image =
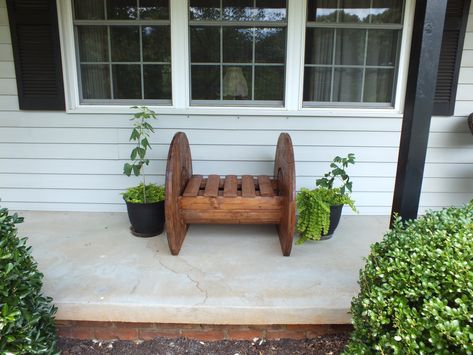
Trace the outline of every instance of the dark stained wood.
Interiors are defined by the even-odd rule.
[[[192,174],[192,164],[190,148],[186,135],[182,132],[177,132],[171,143],[168,155],[165,186],[166,193],[165,198],[165,209],[166,227],[168,243],[172,255],[178,255],[185,237],[188,227],[182,217],[178,204],[178,199],[182,194]]]
[[[244,197],[251,198],[256,196],[255,191],[255,187],[254,180],[253,176],[248,175],[244,175],[243,177],[242,175],[242,197]]]
[[[206,180],[199,176],[192,176],[192,161],[188,142],[184,133],[179,132],[174,137],[169,150],[166,177],[166,218],[168,241],[172,255],[178,255],[189,224],[273,224],[277,225],[282,252],[286,256],[290,255],[293,241],[295,225],[295,170],[293,150],[291,139],[287,133],[282,133],[279,138],[276,153],[274,175],[273,179],[267,176],[260,176],[256,178],[246,174],[240,181],[234,174],[221,179],[218,175],[210,175]]]
[[[264,211],[240,210],[182,210],[182,213],[185,223],[192,224],[278,224],[281,219],[281,209],[276,210],[270,210]]]
[[[276,151],[274,170],[274,179],[278,181],[279,196],[285,199],[281,213],[281,220],[277,227],[282,251],[284,256],[289,256],[292,248],[296,221],[296,180],[294,155],[292,141],[288,133],[281,133],[278,140]]]
[[[236,197],[237,195],[238,181],[236,176],[234,175],[229,175],[225,177],[224,186],[224,194],[222,194],[226,197]]]
[[[204,193],[204,196],[209,196],[214,197],[218,196],[218,194],[220,179],[218,175],[210,175],[207,182]]]
[[[274,196],[274,194],[270,180],[268,176],[258,176],[258,182],[259,186],[260,194],[262,197],[270,197]]]
[[[193,175],[187,185],[184,191],[183,196],[191,197],[192,196],[197,196],[200,189],[201,184],[202,180],[202,176],[200,175]]]
[[[268,197],[263,197],[247,198],[238,196],[236,197],[228,198],[223,196],[215,197],[202,196],[188,197],[183,196],[179,198],[179,208],[183,210],[213,210],[217,209],[224,210],[252,210],[259,211],[281,209],[284,199],[278,196]]]

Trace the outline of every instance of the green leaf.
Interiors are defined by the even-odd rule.
[[[139,154],[139,149],[141,148],[136,147],[132,150],[131,155],[131,157],[130,155],[131,160],[135,160],[138,154]]]
[[[134,141],[138,139],[139,139],[140,135],[139,131],[138,131],[135,127],[132,131],[130,138],[130,141]]]
[[[141,169],[141,165],[139,164],[135,165],[131,168],[133,168],[133,172],[135,176],[139,176],[140,174]]]
[[[8,263],[7,266],[5,273],[5,275],[9,274],[9,273],[13,268],[14,267],[12,263]]]
[[[142,159],[145,157],[146,151],[145,149],[140,147],[141,148],[137,148],[139,157]]]
[[[127,176],[130,176],[132,172],[132,165],[128,164],[130,163],[126,163],[125,162],[124,167],[123,173]]]
[[[147,148],[149,147],[150,149],[151,147],[149,143],[147,138],[143,138],[145,139],[142,139],[141,143],[142,147],[146,149]]]

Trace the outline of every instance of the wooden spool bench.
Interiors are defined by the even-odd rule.
[[[295,225],[295,167],[293,149],[290,136],[286,133],[281,133],[277,144],[274,171],[274,177],[245,175],[239,178],[235,175],[229,175],[222,177],[218,175],[209,175],[207,179],[200,175],[193,175],[190,147],[186,135],[182,132],[177,132],[171,143],[168,156],[166,172],[166,191],[165,210],[167,235],[169,247],[173,255],[178,255],[186,234],[189,224],[276,224],[278,231],[283,256],[289,256],[292,248]]]

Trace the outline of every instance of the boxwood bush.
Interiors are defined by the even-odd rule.
[[[360,273],[360,293],[352,302],[352,311],[354,331],[347,348],[348,354],[372,354],[376,353],[397,354],[473,354],[473,202],[463,208],[448,208],[435,212],[430,212],[417,220],[404,223],[398,220],[382,241],[373,245],[365,267]]]
[[[37,264],[32,257],[25,238],[21,239],[17,238],[17,231],[15,224],[20,223],[24,220],[15,214],[10,215],[7,209],[0,207],[0,354],[48,354],[56,352],[56,337],[54,319],[55,308],[51,302],[51,298],[44,297],[41,293],[43,275],[38,271]]]

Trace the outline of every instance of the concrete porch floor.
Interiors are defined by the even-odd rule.
[[[344,216],[332,240],[320,242],[308,242],[301,246],[295,245],[290,257],[282,257],[276,230],[273,226],[217,226],[191,225],[179,257],[170,255],[165,235],[146,239],[133,237],[129,232],[129,223],[125,213],[29,212],[20,212],[26,221],[19,225],[20,236],[28,236],[34,255],[44,276],[44,293],[52,297],[58,308],[57,320],[70,320],[215,324],[342,324],[350,322],[349,308],[352,297],[358,293],[358,273],[363,264],[362,258],[368,255],[370,244],[380,240],[388,226],[388,216]]]

